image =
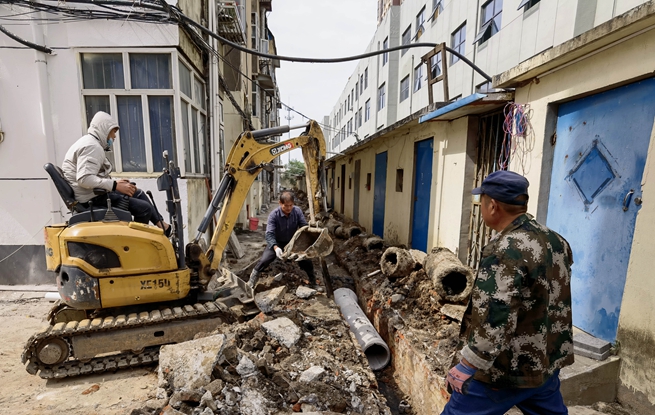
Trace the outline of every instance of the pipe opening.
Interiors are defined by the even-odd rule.
[[[367,248],[370,250],[376,250],[381,249],[385,246],[384,245],[382,241],[378,242],[372,242],[368,244]]]
[[[396,265],[398,262],[397,254],[395,252],[391,252],[386,255],[385,254],[384,260],[394,265]]]
[[[373,344],[365,349],[364,352],[368,360],[370,366],[372,370],[376,371],[384,369],[388,364],[390,360],[390,356],[389,352],[386,348],[379,344]]]
[[[467,275],[457,272],[452,272],[443,277],[442,282],[443,288],[447,295],[451,296],[460,294],[466,289],[467,285]]]
[[[362,232],[360,228],[354,227],[352,228],[351,228],[349,233],[350,235],[350,237],[352,237],[360,235]]]

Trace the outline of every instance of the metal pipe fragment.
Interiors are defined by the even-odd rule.
[[[427,274],[431,279],[438,294],[445,300],[451,302],[460,302],[466,300],[469,296],[474,283],[474,272],[470,267],[463,265],[456,255],[447,248],[434,248],[427,256],[424,262],[424,267]]]
[[[408,275],[417,268],[417,263],[410,251],[395,247],[389,247],[383,254],[380,260],[380,267],[383,273],[388,277],[394,278],[407,276]]]
[[[372,370],[376,371],[381,370],[389,364],[391,356],[389,348],[359,306],[356,295],[352,290],[345,288],[341,288],[334,291],[334,300],[339,307],[350,328],[366,356]]]

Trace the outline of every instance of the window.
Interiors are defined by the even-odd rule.
[[[521,10],[519,9],[524,8],[524,12],[530,9],[534,6],[540,2],[540,0],[522,0],[517,9],[517,10]]]
[[[358,128],[362,126],[362,108],[360,107],[357,114],[358,114],[357,116],[358,122],[357,120],[358,125],[357,129]]]
[[[347,123],[347,136],[351,135],[353,131],[353,119],[351,118]]]
[[[386,93],[385,88],[386,86],[387,85],[383,84],[379,87],[378,92],[378,111],[379,111],[385,107],[385,98]]]
[[[258,39],[260,38],[259,33],[259,17],[258,13],[251,13],[251,40],[252,46],[251,44],[252,49],[257,50],[259,50],[259,43]]]
[[[364,118],[364,122],[368,121],[370,118],[370,108],[371,110],[370,103],[370,99],[366,101],[365,106]]]
[[[433,5],[431,17],[432,21],[434,22],[443,11],[443,0],[433,0]]]
[[[402,102],[409,97],[409,75],[407,76],[401,80],[400,85],[400,102]]]
[[[492,83],[488,81],[486,82],[485,82],[476,86],[476,92],[481,93],[487,93],[492,91]]]
[[[364,88],[364,75],[360,75],[360,79],[359,83],[360,89],[360,95],[363,94]]]
[[[397,169],[396,172],[396,192],[403,192],[403,188],[404,170],[402,169]]]
[[[414,87],[413,91],[415,92],[421,89],[421,88],[423,84],[423,64],[419,64],[414,70]]]
[[[354,104],[354,89],[351,89],[350,99],[351,97],[350,106],[350,110],[352,111]]]
[[[407,45],[410,43],[411,35],[411,25],[403,32],[401,41],[402,45]],[[408,50],[409,49],[402,49],[401,54],[402,57]]]
[[[482,43],[486,41],[500,30],[501,26],[502,10],[503,0],[490,0],[482,6],[481,20],[480,25],[480,30],[474,40],[474,43]]]
[[[438,52],[430,58],[431,78],[434,79],[441,75],[442,71],[442,56],[441,52]]]
[[[365,68],[364,75],[364,88],[365,90],[368,86],[368,68]]]
[[[451,34],[451,45],[452,49],[460,53],[461,55],[465,55],[466,28],[466,22],[460,26],[456,31]],[[451,60],[451,66],[455,63],[460,60],[458,56],[452,55]]]
[[[416,18],[416,33],[414,37],[417,41],[420,38],[424,31],[423,23],[425,22],[425,6],[424,6],[417,15]]]
[[[252,95],[251,100],[252,116],[258,117],[259,115],[259,86],[254,80],[252,83]]]
[[[388,61],[388,53],[384,53],[382,56],[382,66],[384,66]],[[382,49],[384,50],[388,49],[389,46],[388,37],[384,39]]]
[[[97,111],[103,111],[115,115],[121,128],[114,152],[114,161],[117,172],[159,172],[164,168],[163,151],[167,151],[171,160],[178,161],[175,131],[173,72],[170,53],[141,53],[123,52],[119,53],[81,53],[82,96],[87,125]],[[187,96],[189,101],[198,108],[205,103],[195,93],[191,79],[192,71],[180,63],[177,76],[180,76],[180,96]],[[186,75],[188,82],[182,80]]]
[[[359,81],[357,81],[355,87],[355,100],[358,100],[359,98]]]

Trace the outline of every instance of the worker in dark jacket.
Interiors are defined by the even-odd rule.
[[[452,396],[441,415],[471,414],[502,415],[515,405],[525,414],[567,415],[568,411],[563,402],[558,374],[560,369],[573,363],[571,296],[570,290],[572,257],[570,246],[563,237],[535,221],[527,212],[528,182],[523,176],[507,171],[498,171],[489,175],[473,193],[480,196],[482,218],[488,226],[498,233],[483,250],[475,283],[462,327],[466,344],[461,351],[461,361],[448,372],[447,381],[453,390]]]
[[[271,263],[277,258],[284,260],[283,251],[284,247],[289,243],[298,229],[307,225],[307,223],[302,210],[294,205],[294,197],[292,193],[288,191],[281,192],[279,203],[279,207],[272,211],[269,215],[267,223],[266,234],[267,247],[260,260],[252,271],[248,284],[254,288],[261,272]],[[301,269],[307,273],[311,285],[316,287],[313,265],[311,260],[306,260],[297,261]]]

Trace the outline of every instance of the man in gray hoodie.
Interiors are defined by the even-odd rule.
[[[115,180],[109,176],[113,168],[104,152],[109,151],[119,129],[118,123],[107,113],[99,111],[93,117],[87,134],[75,142],[66,153],[62,167],[66,179],[74,190],[76,200],[86,208],[90,205],[103,207],[107,207],[107,197],[111,200],[112,206],[116,206],[125,199],[128,203],[129,209],[136,222],[145,223],[151,222],[164,230],[168,237],[170,233],[170,225],[165,222],[148,199],[145,193],[125,179]],[[95,196],[93,188],[100,188],[108,191],[107,195]]]

